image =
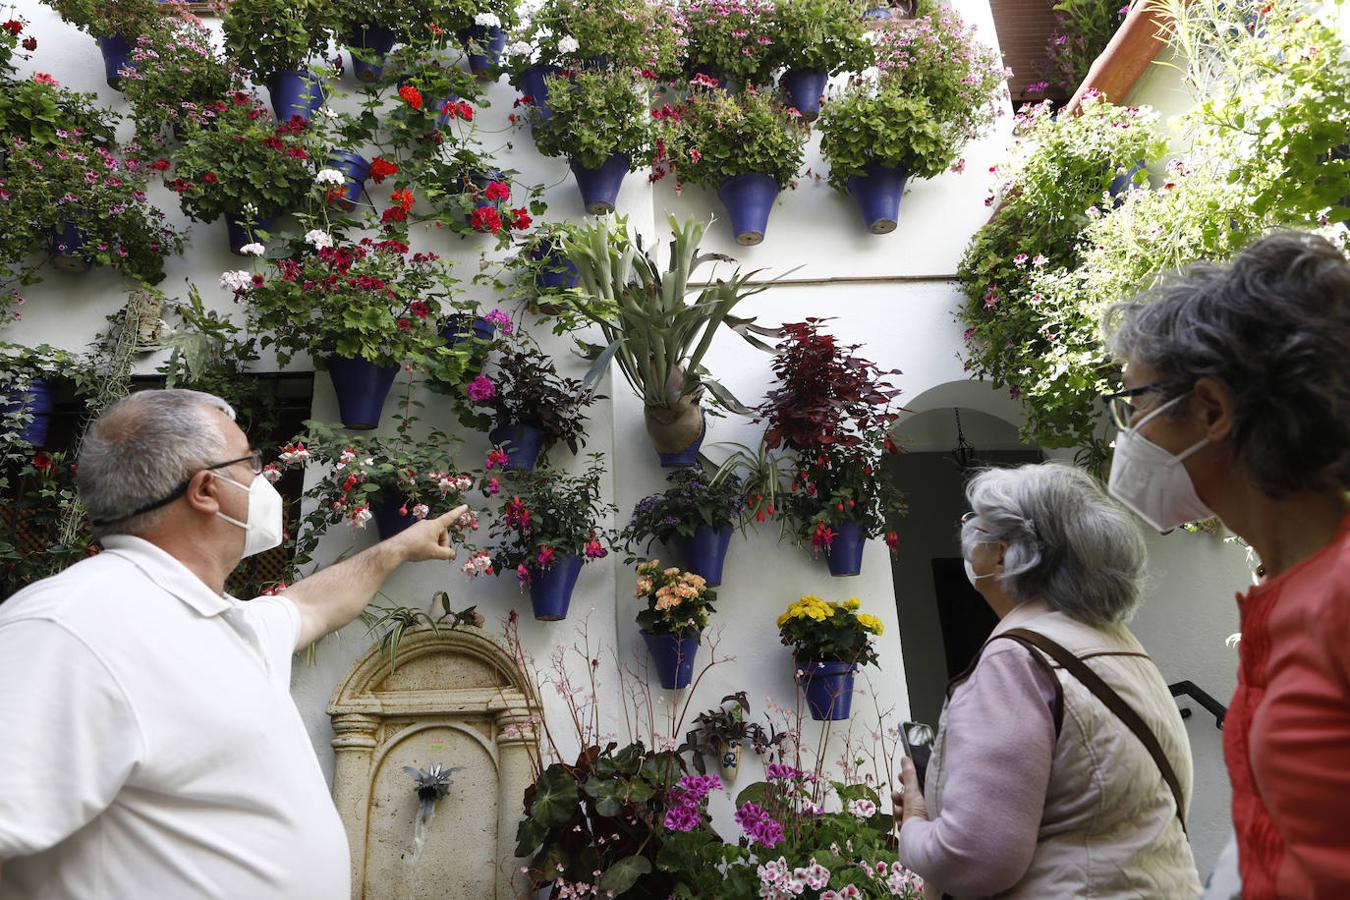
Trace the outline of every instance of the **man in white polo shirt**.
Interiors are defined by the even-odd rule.
[[[78,490],[105,550],[0,603],[0,900],[82,898],[345,900],[350,894],[347,839],[289,688],[292,652],[355,619],[389,574],[405,561],[454,559],[448,531],[468,509],[462,506],[298,582],[283,595],[240,602],[223,593],[225,580],[243,557],[276,546],[281,540],[281,502],[227,404],[206,393],[172,390],[138,392],[114,405],[90,427],[79,456]]]

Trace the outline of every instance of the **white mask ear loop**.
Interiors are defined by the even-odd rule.
[[[251,494],[251,488],[237,481],[226,475],[220,474],[213,472],[214,476],[231,485],[246,492]],[[230,523],[247,530],[248,526],[247,522],[236,519],[222,512],[217,511],[216,515]]]
[[[1134,433],[1138,438],[1151,444],[1155,443],[1142,435],[1139,430],[1150,421],[1170,407],[1175,405],[1185,398],[1185,393],[1166,402],[1150,412],[1138,423],[1131,426],[1128,430]],[[1182,462],[1209,443],[1211,438],[1205,437],[1180,453],[1172,454],[1178,464]]]

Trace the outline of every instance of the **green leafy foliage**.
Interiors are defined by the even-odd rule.
[[[158,0],[42,0],[43,4],[52,8],[65,21],[96,37],[102,36],[119,35],[131,40],[149,31],[165,14],[167,7]]]
[[[725,527],[741,527],[745,521],[747,508],[743,487],[737,477],[731,472],[708,473],[699,468],[681,466],[667,475],[668,488],[663,492],[645,497],[637,503],[622,536],[629,554],[643,554],[654,541],[670,545],[680,538],[691,537],[700,526],[719,530]],[[625,562],[630,564],[638,558],[631,555]]]
[[[335,17],[333,7],[329,0],[232,0],[223,17],[223,33],[227,54],[258,84],[277,72],[303,69],[312,57],[325,54]]]
[[[546,156],[563,157],[585,168],[600,168],[610,156],[617,153],[626,155],[635,167],[650,157],[653,145],[653,129],[646,81],[629,70],[605,69],[586,69],[569,75],[560,73],[551,77],[548,104],[552,115],[545,121],[532,112],[534,140],[539,151]]]
[[[603,4],[583,0],[546,0],[529,18],[521,37],[530,52],[522,53],[523,47],[516,47],[520,69],[531,64],[545,63],[567,68],[594,67],[597,60],[613,68],[645,70],[653,76],[665,78],[677,75],[681,60],[679,13],[675,3],[640,0],[612,0]]]
[[[74,92],[59,86],[53,78],[37,75],[30,79],[13,81],[4,78],[0,92],[0,130],[6,151],[17,140],[27,144],[49,148],[66,139],[58,136],[58,131],[79,134],[92,143],[107,146],[112,144],[118,117],[114,112],[98,105],[96,94]]]
[[[439,591],[433,597],[431,612],[409,607],[372,605],[361,613],[362,620],[368,627],[368,634],[376,635],[379,646],[389,657],[391,672],[396,671],[399,646],[408,631],[421,627],[429,628],[432,632],[439,632],[442,627],[452,630],[466,626],[482,628],[484,617],[472,606],[460,611],[451,609],[449,592]]]
[[[792,649],[799,666],[805,667],[809,662],[845,662],[860,665],[877,664],[879,659],[871,639],[882,634],[883,625],[876,616],[859,612],[860,602],[856,597],[840,602],[826,601],[816,595],[806,595],[791,604],[777,620],[781,642]]]
[[[544,450],[557,444],[564,444],[574,455],[585,442],[586,408],[600,398],[578,380],[559,376],[552,360],[518,332],[514,342],[509,339],[486,376],[491,386],[491,395],[479,401],[468,400],[471,404],[488,409],[486,420],[477,423],[482,431],[492,426],[525,425],[542,431]]]
[[[804,150],[808,132],[799,115],[788,108],[772,91],[747,89],[741,92],[718,90],[693,90],[679,108],[678,114],[663,118],[663,131],[668,155],[664,162],[680,181],[716,189],[727,179],[741,174],[754,173],[772,176],[781,189],[794,186],[804,160]]]
[[[771,46],[770,55],[774,66],[790,70],[816,70],[831,74],[843,71],[860,72],[873,64],[874,53],[863,17],[867,4],[859,0],[777,0],[770,21]]]
[[[849,176],[863,174],[866,167],[875,165],[902,169],[916,175],[932,177],[950,165],[955,155],[942,125],[936,118],[927,99],[910,96],[890,82],[876,82],[855,78],[823,108],[820,122],[822,154],[830,163],[829,183],[839,191],[846,191]]]
[[[232,66],[214,47],[209,30],[195,18],[164,19],[138,38],[130,56],[131,66],[121,80],[121,88],[130,105],[140,141],[159,141],[167,125],[182,133],[188,122],[208,123],[223,109],[228,97],[242,87],[242,79]]]
[[[1046,43],[1044,60],[1046,65],[1045,77],[1065,96],[1070,96],[1085,79],[1093,63],[1119,28],[1130,5],[1120,0],[1059,0],[1052,7],[1055,14],[1055,28]]]
[[[706,73],[715,78],[729,79],[744,87],[768,84],[773,65],[772,20],[774,12],[774,0],[685,0],[680,8],[688,41],[686,71]]]

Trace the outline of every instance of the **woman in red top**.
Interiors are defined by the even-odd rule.
[[[1125,391],[1107,398],[1120,429],[1111,475],[1111,493],[1160,531],[1214,515],[1255,549],[1263,565],[1263,582],[1238,599],[1242,631],[1238,685],[1225,721],[1225,751],[1233,789],[1233,812],[1244,898],[1350,898],[1350,514],[1345,492],[1350,488],[1350,263],[1335,246],[1312,234],[1278,233],[1256,242],[1225,265],[1199,264],[1150,295],[1113,308],[1106,324],[1114,352],[1124,361]]]

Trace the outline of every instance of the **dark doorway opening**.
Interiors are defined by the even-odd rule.
[[[959,558],[934,558],[931,563],[948,679],[954,678],[966,669],[976,656],[998,620],[984,599],[971,585],[965,574],[963,560]]]

